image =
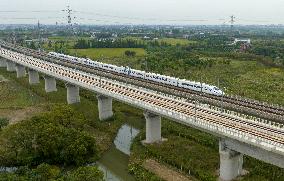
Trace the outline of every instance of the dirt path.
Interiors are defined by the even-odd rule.
[[[143,163],[143,167],[149,171],[155,174],[161,178],[167,181],[190,181],[191,179],[185,176],[178,172],[171,169],[166,166],[161,164],[154,160],[150,159],[148,159]]]
[[[30,118],[35,115],[45,110],[44,109],[44,108],[40,106],[36,106],[38,107],[29,107],[22,109],[17,109],[13,110],[9,109],[0,109],[0,117],[7,118],[10,120],[10,124],[14,124],[22,120]]]

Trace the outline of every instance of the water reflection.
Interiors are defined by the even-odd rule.
[[[120,128],[120,129],[114,141],[114,143],[117,149],[128,155],[130,155],[130,147],[133,140],[138,134],[139,132],[140,131],[126,124]]]
[[[135,137],[139,132],[139,130],[134,128],[133,127],[126,124],[120,128],[116,137],[114,141],[114,145],[107,151],[97,163],[99,167],[104,173],[104,179],[108,181],[108,180],[115,181],[130,181],[135,180],[133,176],[131,176],[128,172],[128,164],[130,151],[130,147],[132,142]]]

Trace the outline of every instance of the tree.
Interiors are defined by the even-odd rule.
[[[54,164],[72,164],[79,165],[85,163],[90,156],[97,156],[97,151],[94,138],[82,130],[86,121],[83,116],[75,112],[70,107],[56,107],[56,109],[51,112],[40,115],[28,120],[6,127],[0,134],[0,151],[1,155],[0,160],[0,164],[8,166],[29,165],[37,165],[43,162]]]
[[[134,51],[126,50],[125,53],[126,56],[130,57],[134,57],[136,54],[136,52]]]
[[[5,118],[0,118],[0,129],[8,125],[9,124],[9,120]]]
[[[68,173],[64,180],[73,181],[103,181],[103,174],[97,167],[93,166],[87,166],[83,167],[80,167],[77,169]]]
[[[50,40],[48,43],[48,48],[51,49],[52,47],[52,42]]]

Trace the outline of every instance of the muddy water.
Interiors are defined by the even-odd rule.
[[[130,151],[130,147],[132,142],[135,137],[139,132],[139,130],[127,124],[125,124],[120,128],[116,137],[113,145],[102,157],[97,163],[99,167],[104,173],[105,180],[110,181],[130,181],[135,180],[133,176],[131,176],[128,172],[128,164]]]

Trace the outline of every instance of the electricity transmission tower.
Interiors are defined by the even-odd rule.
[[[230,20],[231,28],[232,30],[235,22],[236,22],[235,19],[236,18],[233,14],[231,17],[230,15]]]
[[[67,12],[67,22],[69,26],[72,26],[72,11],[74,10],[70,9],[70,6],[67,6],[67,9],[61,11],[66,12]]]
[[[75,11],[71,9],[69,5],[68,4],[67,9],[61,11],[68,13],[67,14],[67,22],[69,37],[68,35],[69,39],[68,37],[69,40],[67,40],[67,45],[68,47],[68,42],[71,41],[72,43],[72,37],[74,37],[73,41],[74,40],[76,43],[77,39],[77,38],[75,30],[75,26],[74,26],[73,25],[73,20],[77,18],[74,15],[73,17],[73,12],[75,12]],[[75,54],[77,57],[77,52],[75,48]],[[74,24],[75,25],[75,22]]]

